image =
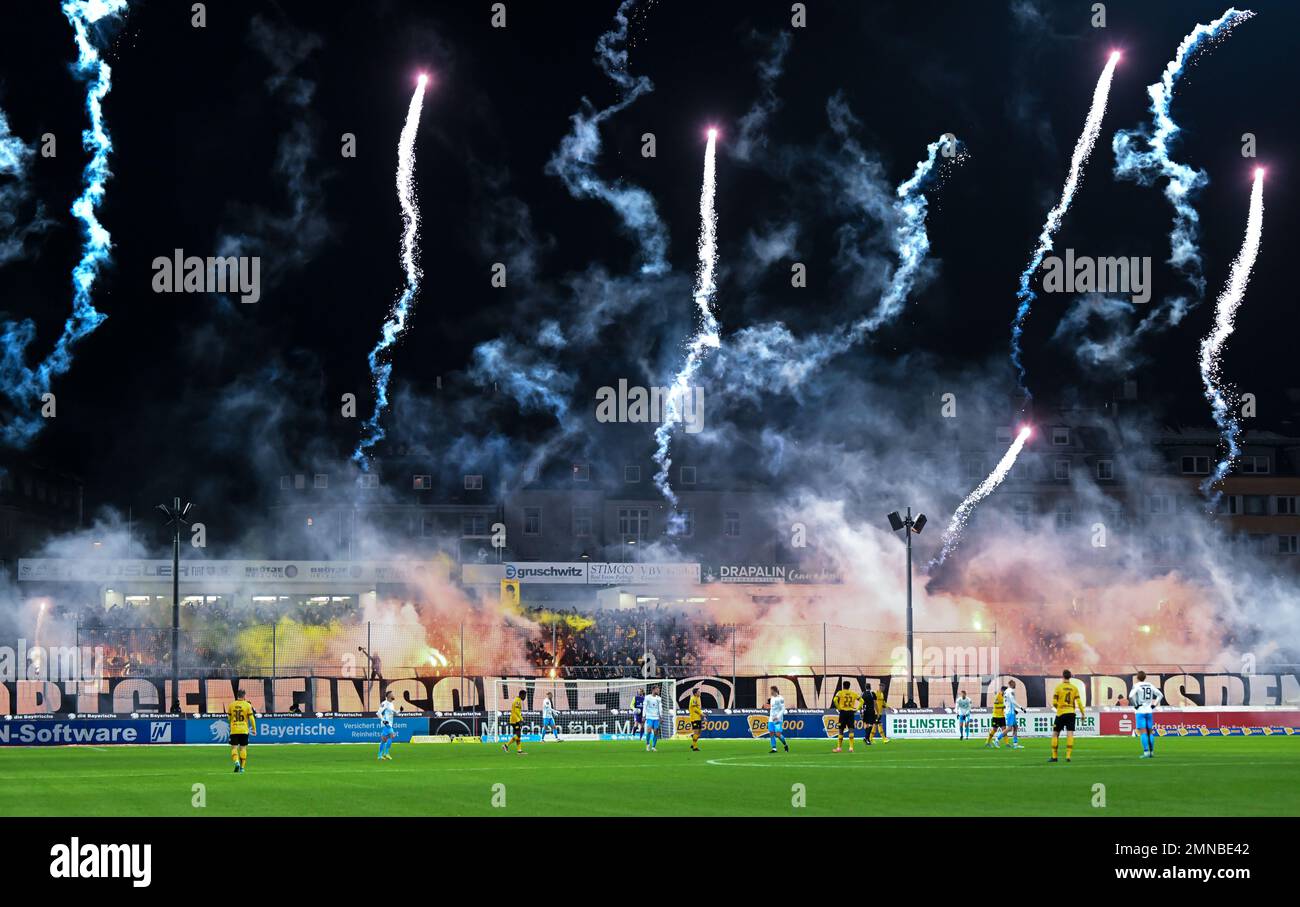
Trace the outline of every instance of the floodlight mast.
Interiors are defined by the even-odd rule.
[[[918,708],[915,700],[913,603],[912,588],[912,535],[920,533],[927,521],[925,514],[918,514],[914,519],[910,506],[906,510],[906,516],[901,518],[897,511],[891,512],[887,517],[893,531],[903,530],[906,537],[906,639],[908,674],[908,687],[904,707],[910,709]]]
[[[192,506],[189,501],[182,505],[180,497],[175,497],[171,509],[161,504],[156,506],[168,516],[168,525],[173,526],[173,594],[171,651],[172,671],[172,713],[179,713],[179,606],[180,602],[179,589],[179,570],[181,527],[186,524],[185,518]]]

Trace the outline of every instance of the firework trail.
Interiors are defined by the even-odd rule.
[[[941,150],[951,140],[944,135],[927,146],[927,158],[917,163],[913,176],[896,187],[894,207],[900,221],[894,232],[899,263],[873,313],[855,324],[849,335],[849,343],[856,343],[866,334],[874,331],[897,316],[913,286],[917,275],[930,249],[926,225],[928,200],[921,190],[930,178]]]
[[[396,186],[404,228],[401,243],[401,261],[405,276],[405,287],[381,328],[381,338],[369,355],[368,360],[376,395],[374,413],[362,426],[367,435],[358,443],[352,458],[364,469],[368,469],[367,450],[377,444],[386,435],[379,422],[388,403],[388,389],[392,368],[391,361],[380,362],[380,357],[398,341],[404,333],[415,298],[419,290],[422,273],[418,262],[420,217],[416,201],[414,174],[416,137],[428,76],[421,73],[408,107],[406,119],[399,138]]]
[[[1008,450],[1003,456],[994,469],[956,509],[942,539],[942,547],[938,556],[931,562],[931,566],[936,566],[942,563],[960,541],[961,533],[975,507],[999,486],[1011,469],[1032,432],[1029,425],[1021,428]]]
[[[596,61],[607,76],[617,84],[622,93],[621,99],[609,107],[598,110],[584,97],[580,111],[571,116],[572,130],[562,140],[559,148],[546,166],[546,172],[559,176],[574,198],[597,198],[610,205],[622,221],[624,229],[637,243],[643,275],[659,275],[669,272],[667,261],[668,236],[653,199],[644,188],[624,183],[611,184],[599,178],[594,168],[601,151],[600,124],[654,89],[652,82],[645,76],[633,77],[627,70],[628,15],[637,0],[623,0],[615,14],[615,27],[600,36],[596,46]]]
[[[1030,285],[1034,274],[1038,269],[1047,253],[1053,248],[1053,239],[1078,189],[1082,172],[1100,133],[1114,71],[1121,57],[1120,51],[1113,51],[1096,84],[1090,109],[1082,132],[1074,148],[1069,171],[1059,201],[1048,213],[1031,259],[1020,277],[1020,286],[1017,294],[1018,308],[1012,324],[1011,347],[1011,359],[1017,373],[1017,382],[1027,399],[1030,395],[1025,380],[1026,373],[1021,358],[1021,339],[1024,324],[1036,295]]]
[[[1208,497],[1211,507],[1216,506],[1222,493],[1213,487],[1222,480],[1240,451],[1237,441],[1239,426],[1231,411],[1222,380],[1221,354],[1226,341],[1233,331],[1235,314],[1242,302],[1261,243],[1264,210],[1262,193],[1265,171],[1258,167],[1255,172],[1245,236],[1240,250],[1231,267],[1228,282],[1217,300],[1214,327],[1202,341],[1200,352],[1200,370],[1206,397],[1223,438],[1226,452],[1213,471],[1201,484],[1201,490]]]
[[[669,479],[671,460],[669,449],[673,424],[683,418],[681,411],[692,391],[691,384],[702,359],[709,350],[720,346],[720,329],[713,310],[713,302],[716,292],[715,276],[717,261],[715,194],[716,190],[716,149],[717,129],[708,130],[700,204],[700,231],[698,243],[698,261],[693,299],[698,310],[699,325],[687,348],[687,356],[672,385],[663,417],[655,431],[656,449],[654,457],[660,468],[653,479],[666,499],[674,506],[674,512],[669,519],[670,533],[675,534],[681,529],[681,518],[675,511],[678,501]]]
[[[111,16],[116,16],[127,8],[126,0],[68,0],[60,7],[72,26],[78,53],[76,72],[88,81],[86,107],[91,125],[81,133],[83,146],[91,156],[83,171],[83,191],[71,206],[71,213],[82,222],[84,238],[83,253],[72,273],[73,309],[53,350],[39,366],[30,370],[24,363],[26,349],[34,337],[35,329],[31,320],[6,324],[0,342],[0,386],[11,400],[26,407],[32,407],[49,390],[53,378],[66,373],[72,366],[72,350],[76,343],[90,334],[108,317],[94,308],[91,293],[101,268],[109,259],[112,237],[95,215],[105,193],[105,183],[109,176],[108,160],[112,145],[103,120],[102,101],[111,89],[111,69],[91,40],[91,27]],[[0,438],[10,446],[25,446],[40,431],[45,419],[30,413],[17,416],[0,431]]]
[[[1167,64],[1160,80],[1146,88],[1151,101],[1152,124],[1138,129],[1117,131],[1111,144],[1116,158],[1114,174],[1117,179],[1132,180],[1143,186],[1151,186],[1160,178],[1167,180],[1163,193],[1174,209],[1168,263],[1186,278],[1194,292],[1194,299],[1176,298],[1167,302],[1169,323],[1177,324],[1191,305],[1199,302],[1206,292],[1198,243],[1199,215],[1192,203],[1199,192],[1209,182],[1206,172],[1172,160],[1168,154],[1180,135],[1180,128],[1170,115],[1176,84],[1196,55],[1202,50],[1227,38],[1232,29],[1256,15],[1251,11],[1231,8],[1209,24],[1198,24],[1181,42],[1173,59]]]
[[[927,146],[927,157],[917,163],[912,176],[895,188],[893,207],[897,220],[893,232],[898,261],[875,309],[850,326],[797,339],[782,323],[759,324],[743,328],[729,338],[727,367],[730,386],[739,394],[748,395],[761,391],[797,391],[810,375],[896,317],[913,288],[930,249],[926,225],[928,201],[924,193],[935,179],[935,172],[946,137],[942,136]],[[968,156],[963,146],[956,142],[953,163],[963,162]]]

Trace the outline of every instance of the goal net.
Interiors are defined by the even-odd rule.
[[[504,739],[510,735],[509,716],[511,703],[520,690],[524,690],[523,734],[525,739],[539,739],[543,728],[543,705],[548,696],[552,704],[556,725],[562,738],[585,739],[625,739],[634,735],[636,700],[638,693],[657,692],[661,699],[660,739],[670,738],[676,733],[677,701],[677,682],[670,678],[624,678],[597,680],[572,680],[541,678],[495,678],[485,682],[485,736],[489,739]]]

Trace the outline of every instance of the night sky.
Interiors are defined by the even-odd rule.
[[[1018,276],[1060,186],[1098,75],[1112,48],[1123,49],[1101,135],[1057,244],[1093,255],[1151,255],[1155,261],[1153,302],[1184,287],[1166,265],[1170,209],[1159,190],[1113,179],[1112,135],[1148,120],[1146,92],[1189,29],[1227,9],[1212,2],[1108,2],[1108,28],[1089,27],[1089,2],[808,2],[808,27],[791,29],[789,3],[643,2],[630,23],[628,72],[651,79],[655,89],[601,123],[600,176],[646,189],[668,233],[671,274],[638,282],[636,246],[605,203],[573,197],[547,168],[584,97],[603,109],[620,95],[592,58],[598,37],[612,28],[616,2],[509,2],[506,29],[492,29],[490,3],[208,3],[206,28],[191,28],[189,4],[152,0],[98,35],[114,73],[105,109],[113,175],[98,217],[113,235],[112,261],[97,283],[93,302],[109,319],[77,347],[71,372],[55,381],[59,415],[21,455],[83,475],[89,504],[144,511],[178,493],[196,497],[211,513],[255,503],[279,474],[346,463],[361,421],[339,416],[339,396],[356,392],[363,418],[372,407],[366,358],[401,281],[394,171],[397,141],[417,71],[433,73],[415,148],[425,280],[410,330],[393,358],[395,406],[387,418],[392,442],[441,456],[458,437],[520,463],[530,445],[555,431],[555,417],[497,393],[473,366],[476,348],[502,337],[521,362],[551,361],[565,377],[573,417],[588,419],[594,389],[619,379],[667,384],[689,334],[704,127],[718,125],[719,315],[724,339],[749,324],[781,320],[796,334],[826,329],[870,307],[843,266],[842,229],[854,224],[872,245],[872,223],[844,208],[818,162],[840,153],[826,107],[837,93],[856,119],[853,136],[890,187],[906,179],[937,135],[955,133],[969,155],[929,190],[930,271],[897,321],[835,363],[836,376],[870,375],[904,406],[944,388],[933,373],[978,375],[982,394],[1011,394],[1016,386],[1006,355]],[[1229,380],[1260,398],[1260,426],[1300,432],[1293,399],[1296,316],[1287,249],[1294,229],[1298,6],[1270,0],[1220,45],[1204,53],[1180,83],[1173,113],[1184,131],[1174,157],[1207,171],[1211,181],[1198,200],[1207,297],[1182,325],[1146,340],[1127,369],[1082,367],[1068,342],[1050,339],[1069,300],[1041,295],[1026,328],[1026,362],[1037,399],[1107,400],[1122,379],[1136,379],[1154,418],[1209,427],[1195,354],[1242,236],[1254,164],[1268,166],[1263,249],[1224,361]],[[37,323],[28,365],[46,354],[70,309],[70,272],[80,253],[81,233],[67,208],[81,188],[85,85],[72,74],[73,34],[56,3],[25,3],[10,12],[0,36],[0,104],[13,134],[32,147],[46,131],[58,136],[57,158],[32,158],[19,226],[41,205],[50,225],[26,238],[22,255],[0,267],[0,313]],[[262,258],[262,301],[151,293],[151,260],[176,248],[206,257],[229,235]],[[762,91],[758,69],[781,33],[791,37],[765,130],[767,152],[740,161],[729,144]],[[640,296],[598,323],[576,281],[595,273]],[[756,269],[750,241],[794,223],[795,253]],[[778,399],[728,410],[728,419],[756,431],[794,405]],[[538,346],[537,328],[548,319],[591,339],[558,352]],[[808,289],[789,287],[789,262],[808,264]],[[509,264],[509,288],[488,283],[494,260]],[[1240,157],[1242,133],[1258,136],[1258,162]],[[358,157],[340,156],[341,134],[356,134]],[[643,132],[657,138],[655,159],[639,155]]]

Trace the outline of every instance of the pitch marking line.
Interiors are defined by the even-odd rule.
[[[849,766],[882,767],[878,763],[863,760],[840,760],[830,759],[819,762],[793,761],[780,758],[760,762],[734,760],[751,760],[753,756],[729,756],[705,760],[706,764],[718,767],[763,767],[842,768],[846,761]],[[965,762],[963,769],[1006,769],[1007,763],[973,763],[961,756],[929,759],[911,759],[902,763],[891,762],[884,766],[890,769],[899,768],[927,768],[940,763]],[[1224,766],[1251,766],[1278,765],[1273,762],[1211,761],[1193,760],[1181,761],[1157,759],[1153,762],[1172,767],[1198,767],[1207,765]],[[1057,763],[1061,765],[1111,768],[1128,763],[1137,763],[1141,761],[1138,755],[1132,757],[1094,756],[1078,763]],[[1023,764],[1049,766],[1045,760],[1035,759]]]

